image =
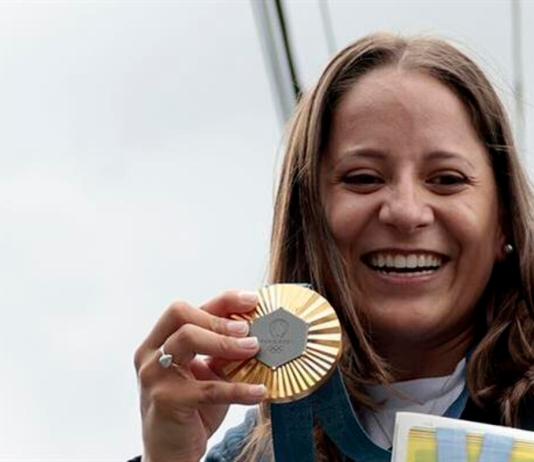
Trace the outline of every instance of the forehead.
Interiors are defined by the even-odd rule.
[[[438,80],[421,72],[401,70],[394,68],[383,68],[371,72],[362,77],[342,98],[334,114],[330,131],[329,146],[337,150],[355,144],[377,144],[420,150],[437,150],[442,149],[468,151],[474,148],[480,150],[483,146],[471,121],[469,114],[460,98],[451,90]]]

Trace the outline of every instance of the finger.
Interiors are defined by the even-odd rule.
[[[240,383],[234,384],[222,381],[194,381],[185,383],[177,384],[170,381],[160,383],[148,391],[150,401],[154,407],[159,409],[163,412],[168,412],[178,408],[185,413],[189,411],[196,411],[203,406],[242,404],[247,405],[261,403],[267,396],[267,391],[265,386],[261,384],[257,385],[251,385]]]
[[[246,321],[237,321],[225,319],[210,313],[206,311],[195,308],[184,302],[175,302],[168,308],[157,322],[148,336],[137,350],[135,356],[135,363],[137,371],[142,363],[149,360],[151,354],[163,344],[165,340],[185,324],[194,324],[215,332],[232,336],[246,336],[250,327]]]
[[[164,346],[165,352],[172,355],[175,362],[179,364],[188,365],[193,359],[198,354],[235,360],[241,360],[249,358],[256,354],[260,348],[256,337],[236,338],[216,333],[193,324],[186,324],[173,334],[165,341]]]
[[[202,359],[197,357],[193,359],[189,365],[190,369],[194,376],[198,380],[224,380],[223,376],[218,374],[215,370],[211,368],[208,358]]]
[[[197,380],[229,380],[224,371],[225,367],[231,363],[235,363],[235,361],[219,358],[205,357],[207,358],[195,358],[189,365],[192,372]]]
[[[241,383],[232,383],[221,381],[199,381],[189,388],[192,392],[188,397],[187,401],[197,408],[203,405],[232,404],[255,404],[264,400],[267,393],[266,388],[263,384],[256,384],[252,385]]]
[[[224,371],[225,371],[226,366],[235,361],[217,357],[209,357],[204,360],[207,367],[218,377],[224,380],[229,380]]]
[[[202,306],[201,309],[214,315],[223,317],[227,317],[231,314],[242,314],[253,310],[259,302],[258,294],[254,292],[230,290],[225,292],[209,301]]]
[[[141,389],[152,389],[155,385],[171,381],[174,385],[178,381],[191,381],[195,380],[195,376],[191,370],[185,365],[172,365],[168,368],[163,368],[159,361],[161,354],[158,350],[152,353],[150,360],[143,362],[137,370],[138,379]]]

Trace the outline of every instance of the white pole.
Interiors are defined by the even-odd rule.
[[[516,135],[518,142],[519,151],[523,156],[526,151],[525,140],[525,122],[524,99],[524,79],[522,49],[522,35],[521,12],[521,0],[511,0],[511,17],[513,70],[515,105],[515,119]]]
[[[278,0],[251,0],[252,7],[266,64],[274,100],[280,124],[284,125],[292,114],[297,101],[297,95],[299,90],[294,65],[292,61],[289,40],[287,33],[281,5]]]

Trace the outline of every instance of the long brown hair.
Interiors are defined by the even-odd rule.
[[[333,113],[344,94],[365,74],[380,67],[390,66],[426,73],[446,85],[464,102],[476,131],[487,149],[497,184],[503,227],[508,240],[516,251],[495,266],[482,300],[486,316],[480,322],[478,343],[468,364],[468,384],[472,400],[480,407],[500,414],[504,425],[515,426],[519,424],[525,401],[534,395],[534,253],[532,196],[526,176],[520,164],[506,112],[494,89],[479,67],[468,57],[450,44],[435,38],[408,38],[382,33],[365,37],[343,49],[330,62],[317,83],[300,101],[288,129],[286,150],[275,204],[272,237],[269,282],[309,282],[332,303],[341,320],[349,347],[344,351],[341,366],[345,381],[355,402],[363,406],[373,406],[362,387],[369,383],[389,383],[392,378],[386,362],[374,350],[365,325],[365,317],[353,301],[350,280],[329,228],[321,205],[319,173],[322,153],[327,142]],[[268,406],[262,406],[261,418],[242,454],[244,460],[257,460],[257,453],[270,450]],[[315,429],[320,458],[326,460],[339,460],[339,455],[320,429]]]

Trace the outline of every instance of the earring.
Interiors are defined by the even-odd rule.
[[[504,252],[509,255],[510,254],[514,251],[514,247],[510,244],[505,244],[503,248]]]

